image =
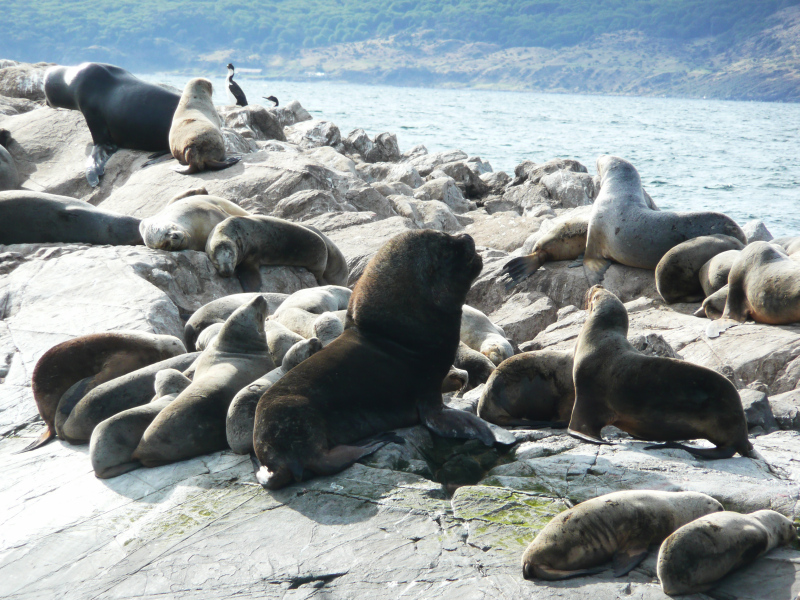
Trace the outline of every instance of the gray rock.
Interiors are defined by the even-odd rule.
[[[402,154],[401,160],[408,161],[428,154],[428,150],[424,145],[420,144],[415,146]]]
[[[479,157],[475,156],[467,158],[467,164],[477,175],[481,176],[485,174],[488,174],[493,172],[491,165],[488,161],[484,161]]]
[[[279,124],[283,127],[291,126],[304,121],[308,121],[312,119],[311,115],[305,110],[297,100],[291,100],[288,104],[276,107],[267,108],[276,118]]]
[[[546,187],[539,183],[534,184],[526,182],[521,185],[508,187],[502,196],[501,200],[513,206],[516,211],[520,214],[529,215],[539,207],[543,205],[550,207],[554,202]]]
[[[596,192],[592,176],[586,173],[577,173],[567,170],[558,170],[542,176],[541,183],[547,190],[550,196],[556,203],[550,206],[561,208],[573,208],[591,204],[596,196]]]
[[[11,145],[11,140],[6,138],[6,132],[0,128],[0,191],[13,190],[19,188],[20,178],[14,160],[4,145]]]
[[[559,170],[564,170],[579,173],[587,173],[587,168],[577,161],[570,159],[553,159],[543,163],[536,163],[528,160],[524,161],[515,167],[515,178],[510,185],[514,186],[519,185],[526,181],[531,184],[535,184],[539,183],[542,177]]]
[[[395,212],[387,198],[374,187],[371,185],[358,181],[353,183],[345,194],[345,200],[359,211],[369,211],[373,212],[381,218],[386,218],[392,216],[397,216]]]
[[[405,196],[394,195],[388,198],[396,213],[410,220],[419,228],[425,228],[448,232],[454,232],[460,230],[462,226],[448,206],[442,202],[434,200],[419,200]]]
[[[672,347],[661,334],[655,333],[636,333],[628,336],[628,340],[634,348],[646,355],[678,359],[682,358]]]
[[[8,116],[25,113],[41,107],[40,103],[22,98],[14,98],[0,95],[0,116]]]
[[[463,213],[469,210],[470,206],[469,201],[465,199],[461,191],[454,180],[450,176],[431,180],[426,182],[414,192],[414,198],[421,200],[435,200],[443,202],[455,213]]]
[[[484,182],[489,187],[490,193],[502,195],[507,185],[511,180],[510,176],[505,171],[500,171],[496,172],[490,172],[479,175]]]
[[[779,428],[766,393],[765,392],[752,389],[741,389],[739,393],[747,421],[748,429],[752,430],[759,426],[765,432],[771,432]]]
[[[43,82],[45,71],[55,63],[40,63],[33,64],[23,63],[11,64],[0,69],[0,96],[19,98],[35,101],[44,101],[45,97],[43,86]]]
[[[538,230],[542,219],[525,218],[512,211],[497,212],[488,215],[485,210],[479,209],[458,216],[465,225],[465,231],[473,237],[477,245],[510,252],[520,248],[531,232]]]
[[[774,418],[781,429],[788,430],[800,430],[800,390],[793,390],[769,397],[769,404]]]
[[[306,151],[305,155],[323,166],[357,178],[358,174],[353,161],[329,146],[323,146]]]
[[[368,183],[378,182],[382,182],[386,183],[399,182],[403,183],[414,189],[419,187],[424,183],[416,169],[412,166],[406,163],[382,163],[366,164],[356,167],[359,173]]]
[[[469,163],[463,160],[444,163],[438,165],[436,171],[440,171],[454,180],[465,197],[472,199],[477,199],[486,195],[489,191],[488,185],[482,180],[478,174],[469,167]],[[431,175],[434,175],[435,171],[431,171]]]
[[[543,294],[533,291],[516,293],[506,300],[502,305],[489,315],[490,320],[504,330],[507,337],[517,344],[533,339],[542,331],[557,320],[557,308],[551,299]]]
[[[381,181],[370,184],[373,188],[384,196],[387,197],[391,195],[397,195],[414,196],[414,189],[402,182],[385,182]]]
[[[426,153],[421,153],[407,159],[406,162],[415,168],[422,177],[427,177],[435,169],[443,164],[458,161],[463,161],[469,158],[467,154],[459,150],[446,151],[428,154],[426,149]]]
[[[284,127],[284,132],[286,140],[303,148],[308,149],[323,146],[333,146],[335,147],[341,143],[341,136],[338,127],[330,121],[315,119],[301,121],[289,126]]]
[[[355,212],[356,210],[352,205],[338,201],[329,191],[319,190],[307,190],[297,192],[279,202],[275,207],[272,214],[277,217],[295,221],[304,221],[321,214],[343,212]]]
[[[775,238],[769,231],[763,221],[759,220],[752,220],[743,225],[742,229],[745,234],[748,245],[749,244],[756,241],[763,241],[768,242]]]
[[[236,106],[221,106],[217,107],[224,126],[235,131],[244,138],[263,141],[270,140],[286,141],[283,126],[273,112],[262,106],[252,104],[244,107]]]

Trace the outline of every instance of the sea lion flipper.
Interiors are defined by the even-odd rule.
[[[532,575],[537,578],[550,581],[561,580],[577,577],[597,574],[605,571],[605,566],[588,569],[577,570],[571,571],[555,569],[544,565],[535,565],[532,570]]]
[[[582,254],[578,256],[575,260],[568,265],[569,268],[578,268],[583,266],[584,259],[584,255],[582,252]]]
[[[205,163],[205,168],[211,170],[222,170],[230,167],[238,163],[242,159],[239,157],[226,157],[224,161],[206,160]]]
[[[96,144],[93,148],[91,154],[87,159],[86,172],[86,178],[91,187],[98,187],[100,178],[104,173],[104,166],[117,149],[117,146],[113,144]]]
[[[693,455],[693,456],[707,460],[714,460],[730,458],[734,456],[736,450],[733,446],[709,448],[698,448],[689,446],[676,442],[669,442],[661,444],[654,444],[645,446],[644,450],[659,449],[681,449]]]
[[[148,156],[148,160],[140,166],[142,169],[150,166],[171,160],[174,160],[174,158],[168,150],[154,153]]]
[[[199,172],[195,165],[191,164],[186,166],[178,165],[172,167],[172,170],[179,174],[185,175],[189,175]]]
[[[45,445],[51,441],[55,439],[55,432],[48,428],[33,442],[24,448],[14,453],[19,454],[33,450]]]
[[[590,285],[597,285],[602,283],[605,273],[612,264],[611,260],[600,257],[587,258],[585,254],[583,262],[584,273]],[[587,248],[586,254],[589,253]]]
[[[307,466],[310,470],[319,475],[329,475],[337,473],[350,466],[360,459],[375,452],[390,442],[378,440],[363,446],[339,445],[316,457],[314,461],[307,464]]]
[[[446,408],[430,408],[421,404],[419,408],[420,418],[429,429],[442,437],[460,439],[477,439],[490,447],[497,443],[509,445],[516,442],[516,438],[509,432],[499,427],[495,426],[466,411]]]
[[[511,280],[506,285],[506,289],[510,289],[533,273],[537,271],[544,261],[544,258],[540,252],[535,252],[525,256],[515,258],[509,261],[503,266],[502,275],[508,276]]]
[[[241,285],[244,292],[261,292],[261,276],[258,268],[250,265],[241,264],[236,267],[234,272]]]
[[[648,553],[647,548],[642,549],[633,548],[623,551],[618,551],[613,557],[614,577],[621,577],[627,574],[642,562],[646,557]]]

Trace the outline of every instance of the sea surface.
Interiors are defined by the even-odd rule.
[[[681,211],[714,210],[724,212],[741,224],[753,219],[762,219],[775,236],[800,234],[800,104],[792,104],[637,97],[625,97],[373,86],[324,81],[302,82],[256,80],[236,75],[250,102],[272,106],[262,96],[274,95],[283,103],[296,99],[316,118],[330,120],[340,128],[343,138],[354,128],[362,128],[371,136],[386,131],[396,134],[402,152],[423,143],[430,152],[456,148],[490,162],[494,170],[503,170],[513,175],[513,168],[524,159],[540,162],[557,157],[577,159],[594,175],[597,156],[608,153],[630,160],[639,171],[643,184],[661,209]],[[160,81],[182,89],[189,76],[143,75],[148,81]],[[229,104],[224,77],[209,77],[215,85],[215,103]]]

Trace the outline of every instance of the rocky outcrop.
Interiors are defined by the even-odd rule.
[[[20,63],[13,61],[7,61],[0,69],[0,96],[25,99],[33,101],[43,102],[45,98],[43,86],[45,71],[54,64],[41,62],[36,64]],[[9,62],[14,64],[6,64]]]

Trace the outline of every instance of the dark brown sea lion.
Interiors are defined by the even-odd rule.
[[[681,243],[670,249],[661,259],[655,269],[656,288],[664,300],[670,304],[678,302],[695,302],[703,300],[706,295],[703,288],[700,273],[703,267],[715,256],[727,251],[740,251],[745,245],[737,239],[726,235],[716,234],[696,237]]]
[[[628,266],[654,270],[662,258],[673,247],[687,240],[704,235],[723,234],[736,238],[744,244],[747,238],[740,227],[728,216],[714,212],[679,213],[668,211],[653,210],[646,202],[638,172],[629,161],[604,154],[597,159],[597,171],[602,183],[590,217],[583,266],[589,283],[593,285],[601,282],[605,272],[613,261]]]
[[[184,353],[185,349],[181,341],[172,336],[160,335],[137,331],[121,331],[94,334],[78,337],[54,346],[44,353],[35,366],[32,377],[32,389],[37,408],[48,428],[39,439],[24,450],[32,450],[50,441],[56,434],[57,420],[59,429],[67,419],[72,409],[86,394],[99,385],[150,364]]]
[[[626,575],[644,559],[651,545],[658,544],[681,526],[705,515],[722,511],[722,504],[709,496],[696,492],[676,492],[641,490],[631,490],[611,493],[585,501],[553,518],[529,545],[522,557],[523,576],[528,579],[556,580],[597,573],[604,569],[603,564],[613,559],[616,576]]]
[[[320,475],[336,473],[383,445],[378,440],[358,447],[353,443],[375,435],[422,422],[434,432],[445,437],[476,438],[491,446],[497,440],[488,423],[467,412],[444,408],[441,391],[442,383],[454,361],[459,343],[461,312],[469,287],[482,269],[482,261],[469,234],[454,236],[431,230],[420,230],[398,235],[383,246],[367,265],[350,298],[347,315],[347,328],[334,342],[290,371],[264,394],[256,408],[254,442],[258,480],[265,488],[276,489],[313,474]],[[500,431],[503,443],[513,443],[513,435]]]
[[[712,449],[682,447],[698,457],[710,458],[727,458],[738,452],[744,456],[759,458],[747,437],[748,429],[740,398],[733,384],[720,373],[682,360],[642,355],[627,341],[628,317],[625,307],[615,295],[599,286],[593,286],[587,295],[589,315],[579,335],[575,348],[573,374],[576,396],[569,426],[570,434],[594,443],[603,443],[600,431],[605,425],[613,425],[639,439],[671,442],[677,440],[707,439],[717,446]]]

